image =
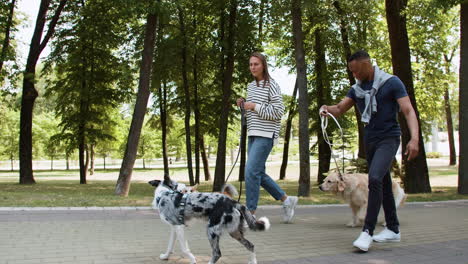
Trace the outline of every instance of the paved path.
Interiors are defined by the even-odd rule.
[[[349,228],[344,225],[350,218],[350,209],[345,206],[304,206],[297,209],[294,224],[281,224],[281,207],[262,207],[257,211],[258,216],[267,215],[272,223],[272,228],[267,232],[248,232],[246,237],[256,245],[258,262],[271,264],[282,263],[371,263],[379,264],[396,263],[468,263],[468,200],[450,202],[428,203],[409,203],[399,210],[403,242],[387,244],[374,244],[368,253],[358,253],[351,245],[361,230],[357,228]],[[181,256],[180,250],[176,245],[176,251],[169,261],[160,261],[158,255],[165,250],[169,232],[166,225],[161,223],[156,213],[148,208],[37,208],[32,210],[0,208],[0,264],[45,263],[68,263],[72,264],[87,263],[188,263],[188,259]],[[192,222],[186,232],[190,247],[200,264],[209,261],[210,249],[206,236],[203,222]],[[218,263],[247,263],[246,249],[226,235],[221,240],[221,249],[223,256]]]

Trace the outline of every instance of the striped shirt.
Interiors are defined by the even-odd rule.
[[[256,105],[254,111],[246,111],[248,136],[257,136],[270,138],[274,138],[274,144],[277,144],[280,130],[282,116],[284,113],[284,107],[281,93],[279,85],[271,78],[270,81],[263,86],[264,81],[259,81],[259,86],[257,86],[256,80],[250,83],[247,88],[247,97],[246,101],[255,103]]]

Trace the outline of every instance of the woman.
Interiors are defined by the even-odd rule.
[[[255,80],[247,86],[247,101],[243,98],[237,99],[237,105],[245,108],[246,112],[248,137],[248,158],[245,171],[246,189],[246,206],[254,215],[256,210],[261,186],[274,198],[283,202],[284,214],[284,222],[290,223],[294,215],[294,209],[297,203],[298,198],[294,196],[288,196],[271,177],[266,174],[265,169],[265,163],[274,145],[278,143],[281,120],[284,110],[281,92],[279,86],[269,75],[267,65],[266,58],[263,54],[255,52],[250,56],[249,63],[250,71]]]

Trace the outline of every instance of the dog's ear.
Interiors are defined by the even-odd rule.
[[[195,184],[195,185],[191,187],[192,191],[192,192],[197,190],[197,189],[199,185],[200,184]]]
[[[343,192],[344,191],[346,186],[344,181],[339,181],[338,184],[338,190],[339,192]]]
[[[157,186],[162,182],[159,180],[151,180],[153,181],[149,181],[148,183],[153,186],[155,187],[159,187]]]

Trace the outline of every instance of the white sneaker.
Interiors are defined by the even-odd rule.
[[[283,219],[285,223],[290,223],[294,215],[294,210],[296,206],[298,201],[298,197],[294,196],[288,196],[284,202],[283,203],[284,214]]]
[[[373,240],[377,242],[400,242],[401,240],[401,235],[399,232],[398,234],[392,231],[387,228],[386,228],[378,234],[374,236],[373,235]]]
[[[363,231],[357,239],[353,242],[353,246],[358,248],[363,251],[367,252],[370,247],[372,243],[372,236],[370,236],[368,232],[364,231]]]

